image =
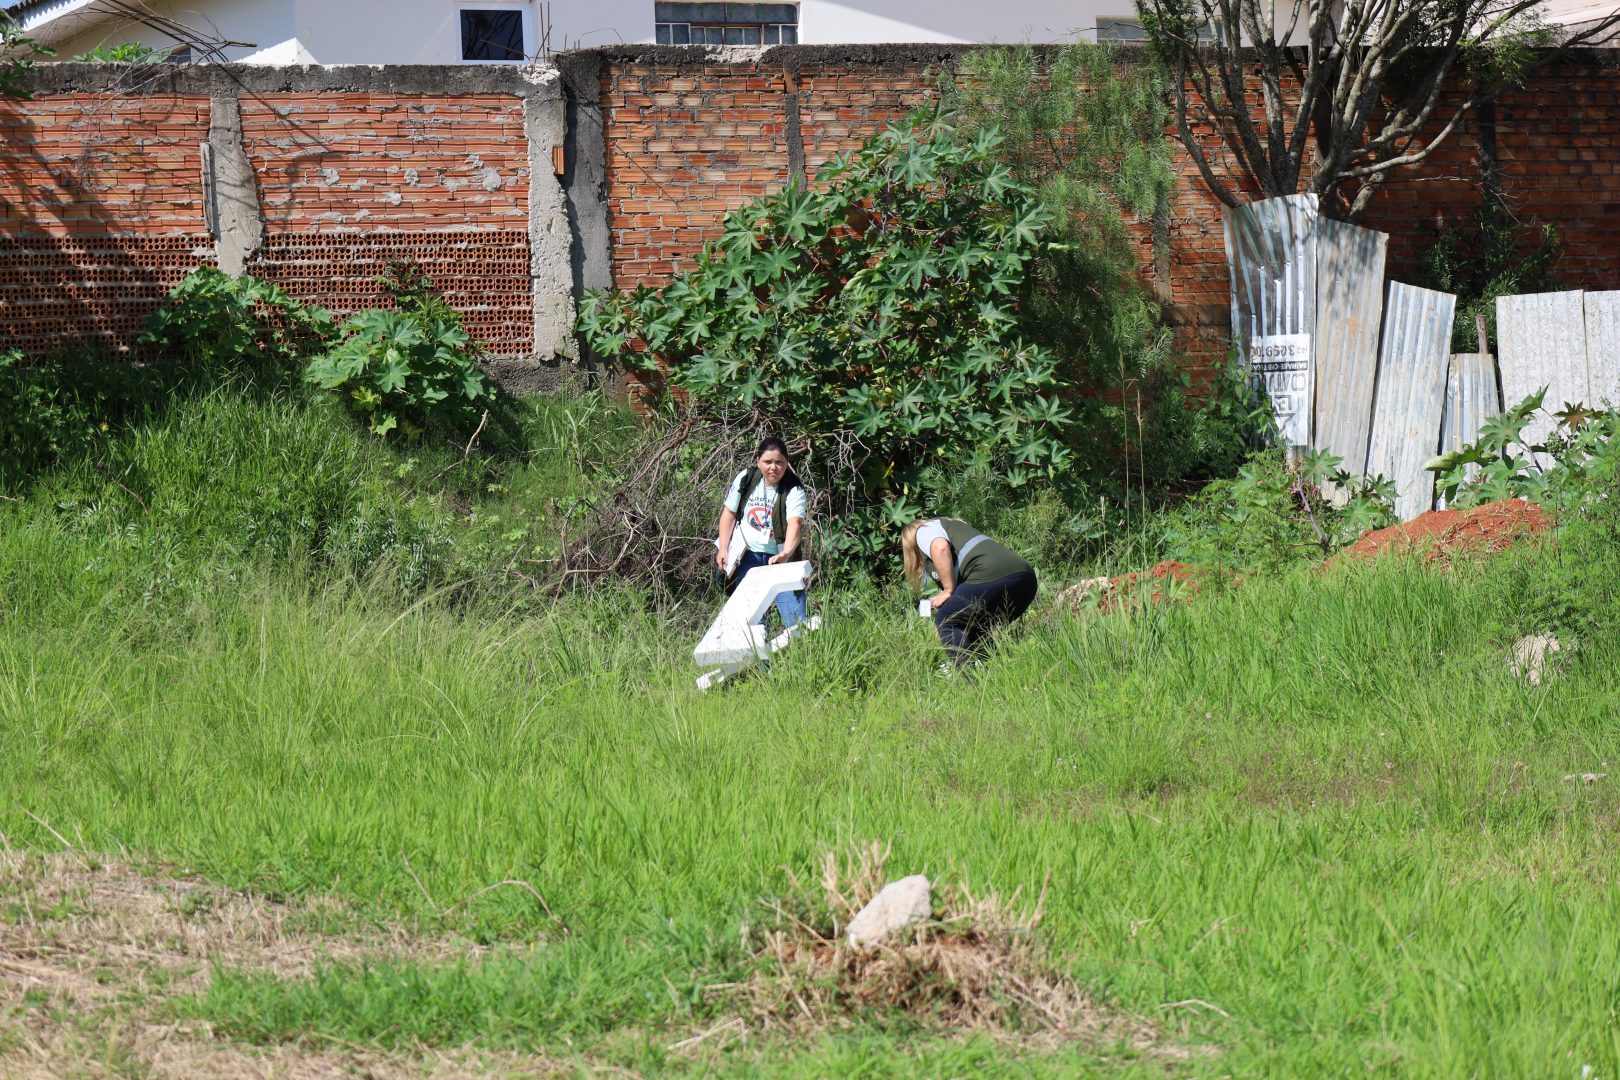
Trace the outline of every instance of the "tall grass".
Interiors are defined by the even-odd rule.
[[[1443,574],[1406,561],[1248,581],[1234,591],[1146,612],[1077,618],[1045,608],[1031,614],[978,679],[936,678],[937,644],[899,596],[870,592],[820,598],[834,619],[763,670],[707,695],[692,687],[691,636],[626,592],[512,609],[452,606],[441,592],[377,593],[364,574],[323,570],[319,532],[294,523],[272,543],[242,543],[222,506],[257,512],[253,491],[274,489],[340,523],[381,505],[404,520],[449,520],[443,493],[409,496],[409,478],[376,479],[401,459],[345,450],[325,420],[254,404],[272,437],[253,432],[153,432],[132,444],[123,470],[97,501],[49,495],[93,488],[91,474],[53,476],[29,502],[0,509],[0,830],[13,843],[111,850],[181,862],[226,882],[286,894],[337,893],[367,912],[515,946],[481,965],[331,968],[307,983],[226,971],[191,1008],[241,1038],[271,1040],[321,1033],[349,1041],[501,1044],[596,1053],[650,1070],[676,1067],[656,1033],[707,1019],[725,1006],[703,988],[747,973],[738,929],[827,849],[871,838],[893,843],[892,869],[1009,893],[1052,879],[1043,933],[1077,979],[1203,1048],[1185,1069],[1210,1074],[1580,1075],[1620,1072],[1620,938],[1614,904],[1617,785],[1563,779],[1615,765],[1620,649],[1602,633],[1583,642],[1566,671],[1539,690],[1513,680],[1503,660],[1530,606],[1517,590],[1571,554],[1535,553]],[[825,1075],[856,1069],[895,1075],[1160,1067],[1106,1056],[1023,1059],[1006,1045],[944,1042],[868,1025],[813,1045],[736,1052],[725,1067]],[[185,556],[161,601],[143,599],[169,541]],[[222,398],[197,404],[197,418],[245,416]],[[177,461],[206,447],[212,468]]]
[[[35,817],[87,847],[157,852],[236,884],[289,892],[338,891],[377,911],[429,919],[496,880],[530,881],[569,935],[522,889],[495,890],[463,906],[452,921],[476,937],[550,941],[527,977],[573,989],[564,1011],[587,1029],[680,1016],[662,977],[680,987],[737,976],[737,924],[825,848],[870,837],[893,841],[896,867],[1009,891],[1054,876],[1047,931],[1079,976],[1142,1012],[1199,998],[1164,1015],[1223,1047],[1222,1068],[1333,1071],[1376,1055],[1422,1071],[1532,1072],[1572,1051],[1612,1069],[1619,1060],[1608,1017],[1620,963],[1612,921],[1614,788],[1564,783],[1568,771],[1601,771],[1614,743],[1615,654],[1595,642],[1553,691],[1529,692],[1503,672],[1502,647],[1471,614],[1491,584],[1396,565],[1369,572],[1253,585],[1183,612],[1032,625],[977,683],[936,680],[926,627],[881,609],[832,625],[761,675],[715,695],[693,690],[687,645],[630,605],[565,604],[539,617],[471,623],[429,606],[395,615],[331,592],[253,581],[166,633],[67,603],[8,621],[0,645],[0,751],[7,762],[0,830],[22,843],[55,843]],[[359,998],[287,987],[277,1009],[253,1007],[270,1031],[314,1029],[378,1037],[376,993],[403,1009],[422,980],[511,980],[511,969],[375,981]],[[492,1006],[444,1030],[460,1040],[488,1024],[518,1032],[558,1024],[555,1004],[530,1026]]]

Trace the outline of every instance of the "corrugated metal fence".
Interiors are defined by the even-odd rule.
[[[1351,474],[1383,474],[1397,484],[1397,512],[1407,520],[1434,504],[1434,476],[1422,468],[1434,455],[1476,441],[1481,425],[1504,407],[1546,387],[1544,406],[1525,431],[1527,441],[1540,441],[1554,429],[1554,414],[1568,404],[1620,404],[1620,292],[1563,292],[1497,298],[1500,365],[1487,353],[1448,355],[1456,297],[1395,282],[1384,283],[1388,235],[1320,217],[1316,196],[1300,195],[1259,201],[1224,212],[1225,241],[1232,283],[1232,324],[1257,377],[1272,399],[1281,436],[1290,449],[1322,448],[1340,457]]]

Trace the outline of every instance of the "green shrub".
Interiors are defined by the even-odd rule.
[[[1281,449],[1260,452],[1248,460],[1233,478],[1213,481],[1170,517],[1166,530],[1166,547],[1177,559],[1247,570],[1274,570],[1294,561],[1319,559],[1372,529],[1393,523],[1393,485],[1379,477],[1367,480],[1352,477],[1339,467],[1342,459],[1322,451],[1307,452],[1296,465],[1289,465]],[[1338,500],[1328,493],[1338,487]]]
[[[1029,339],[1053,349],[1088,392],[1074,399],[1076,431],[1084,432],[1072,468],[1085,488],[1120,500],[1164,491],[1189,471],[1202,471],[1204,431],[1189,408],[1185,372],[1164,316],[1141,275],[1142,244],[1129,225],[1150,224],[1154,254],[1168,258],[1169,206],[1175,180],[1170,144],[1163,138],[1169,118],[1166,72],[1149,56],[1128,56],[1110,43],[1075,42],[1040,51],[1026,45],[975,50],[939,80],[942,99],[956,117],[963,139],[993,129],[1003,136],[996,155],[1018,181],[1032,189],[1052,214],[1049,243],[1030,260],[1026,293],[1017,307],[1020,329]]]
[[[1485,317],[1488,343],[1496,340],[1496,300],[1499,296],[1553,291],[1558,288],[1556,269],[1563,253],[1555,225],[1521,222],[1502,202],[1500,196],[1488,196],[1464,227],[1447,222],[1437,230],[1433,243],[1424,253],[1417,274],[1417,285],[1457,294],[1451,351],[1461,353],[1475,352],[1478,345],[1476,316]]]
[[[588,296],[579,326],[597,352],[641,366],[657,366],[703,405],[767,411],[794,432],[846,450],[847,476],[820,478],[848,498],[822,533],[823,549],[864,559],[886,544],[886,529],[940,505],[948,493],[930,483],[930,465],[955,471],[991,467],[1015,489],[1070,472],[1075,412],[1059,356],[1024,335],[1017,316],[1051,216],[996,158],[998,137],[988,129],[969,142],[957,138],[946,116],[922,109],[857,150],[831,159],[811,185],[795,182],[727,216],[722,235],[663,290]]]
[[[137,345],[159,357],[207,366],[268,362],[283,363],[296,361],[331,338],[335,326],[329,313],[318,307],[305,307],[277,285],[246,275],[236,279],[215,268],[201,267],[185,277],[147,320]]]
[[[158,48],[139,42],[128,42],[115,46],[99,45],[90,51],[73,56],[73,61],[80,62],[123,63],[137,64],[164,62],[170,55],[170,50]]]
[[[404,267],[384,279],[398,310],[365,310],[350,317],[341,326],[342,341],[310,362],[304,377],[325,390],[336,392],[373,433],[383,437],[396,430],[412,437],[432,428],[460,438],[469,438],[498,399],[496,389],[479,368],[480,350],[463,328],[461,316],[442,299],[430,281]]]
[[[1536,412],[1544,407],[1545,388],[1483,423],[1476,442],[1432,459],[1425,467],[1437,474],[1437,486],[1450,505],[1463,508],[1501,499],[1525,498],[1558,510],[1578,510],[1609,499],[1620,454],[1620,412],[1567,403],[1552,415],[1557,423],[1546,438],[1532,444],[1523,433]]]
[[[48,58],[55,55],[55,50],[24,34],[21,28],[8,16],[0,16],[0,95],[23,100],[32,100],[32,93],[23,85],[28,72],[36,66],[36,58]]]

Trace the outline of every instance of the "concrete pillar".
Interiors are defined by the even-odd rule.
[[[572,251],[572,294],[577,305],[586,290],[613,288],[611,237],[607,194],[605,129],[601,101],[601,57],[591,52],[577,52],[559,57],[566,98],[565,170],[563,180]],[[581,362],[595,367],[596,361],[583,342],[579,343]]]
[[[264,229],[255,174],[244,148],[239,103],[235,87],[220,79],[210,90],[210,123],[203,160],[206,218],[215,238],[215,255],[221,270],[233,277],[241,276],[263,241]]]
[[[576,309],[573,297],[571,239],[562,180],[555,171],[554,151],[565,147],[566,111],[561,74],[553,67],[537,67],[524,73],[530,88],[524,103],[530,174],[528,209],[534,315],[534,355],[542,361],[557,357],[578,360],[578,350],[573,329]]]

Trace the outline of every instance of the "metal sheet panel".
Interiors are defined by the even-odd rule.
[[[1409,520],[1430,509],[1433,498],[1433,475],[1422,469],[1439,445],[1455,296],[1391,281],[1385,309],[1367,467],[1368,474],[1381,474],[1393,480],[1397,491],[1395,510],[1401,521]]]
[[[1478,433],[1485,420],[1500,413],[1502,408],[1497,383],[1494,358],[1489,354],[1453,354],[1450,358],[1439,447],[1441,453],[1451,452],[1477,440]],[[1479,472],[1478,465],[1469,465],[1465,474],[1471,478]],[[1435,508],[1444,508],[1445,500],[1437,491]]]
[[[1584,296],[1585,336],[1589,397],[1583,402],[1594,406],[1604,401],[1620,405],[1620,291],[1586,292]]]
[[[1348,472],[1360,476],[1367,458],[1377,366],[1388,234],[1329,219],[1320,219],[1317,224],[1317,316],[1315,344],[1316,386],[1314,446],[1341,457]]]
[[[1268,199],[1223,210],[1225,245],[1231,285],[1232,328],[1235,335],[1245,348],[1253,337],[1261,335],[1312,334],[1316,327],[1316,252],[1317,196],[1298,195]]]
[[[1504,403],[1510,407],[1546,386],[1545,409],[1536,413],[1524,430],[1526,442],[1539,442],[1552,431],[1556,423],[1550,413],[1561,409],[1565,402],[1584,402],[1590,395],[1587,383],[1584,296],[1580,291],[1561,292],[1499,297],[1497,301],[1498,350]]]
[[[1317,196],[1298,195],[1267,199],[1223,211],[1224,232],[1230,280],[1233,333],[1253,368],[1254,383],[1265,390],[1276,412],[1284,443],[1295,450],[1311,445],[1313,382],[1310,341],[1316,330],[1316,256]],[[1281,371],[1266,358],[1283,352],[1300,357],[1300,364],[1286,363]]]

